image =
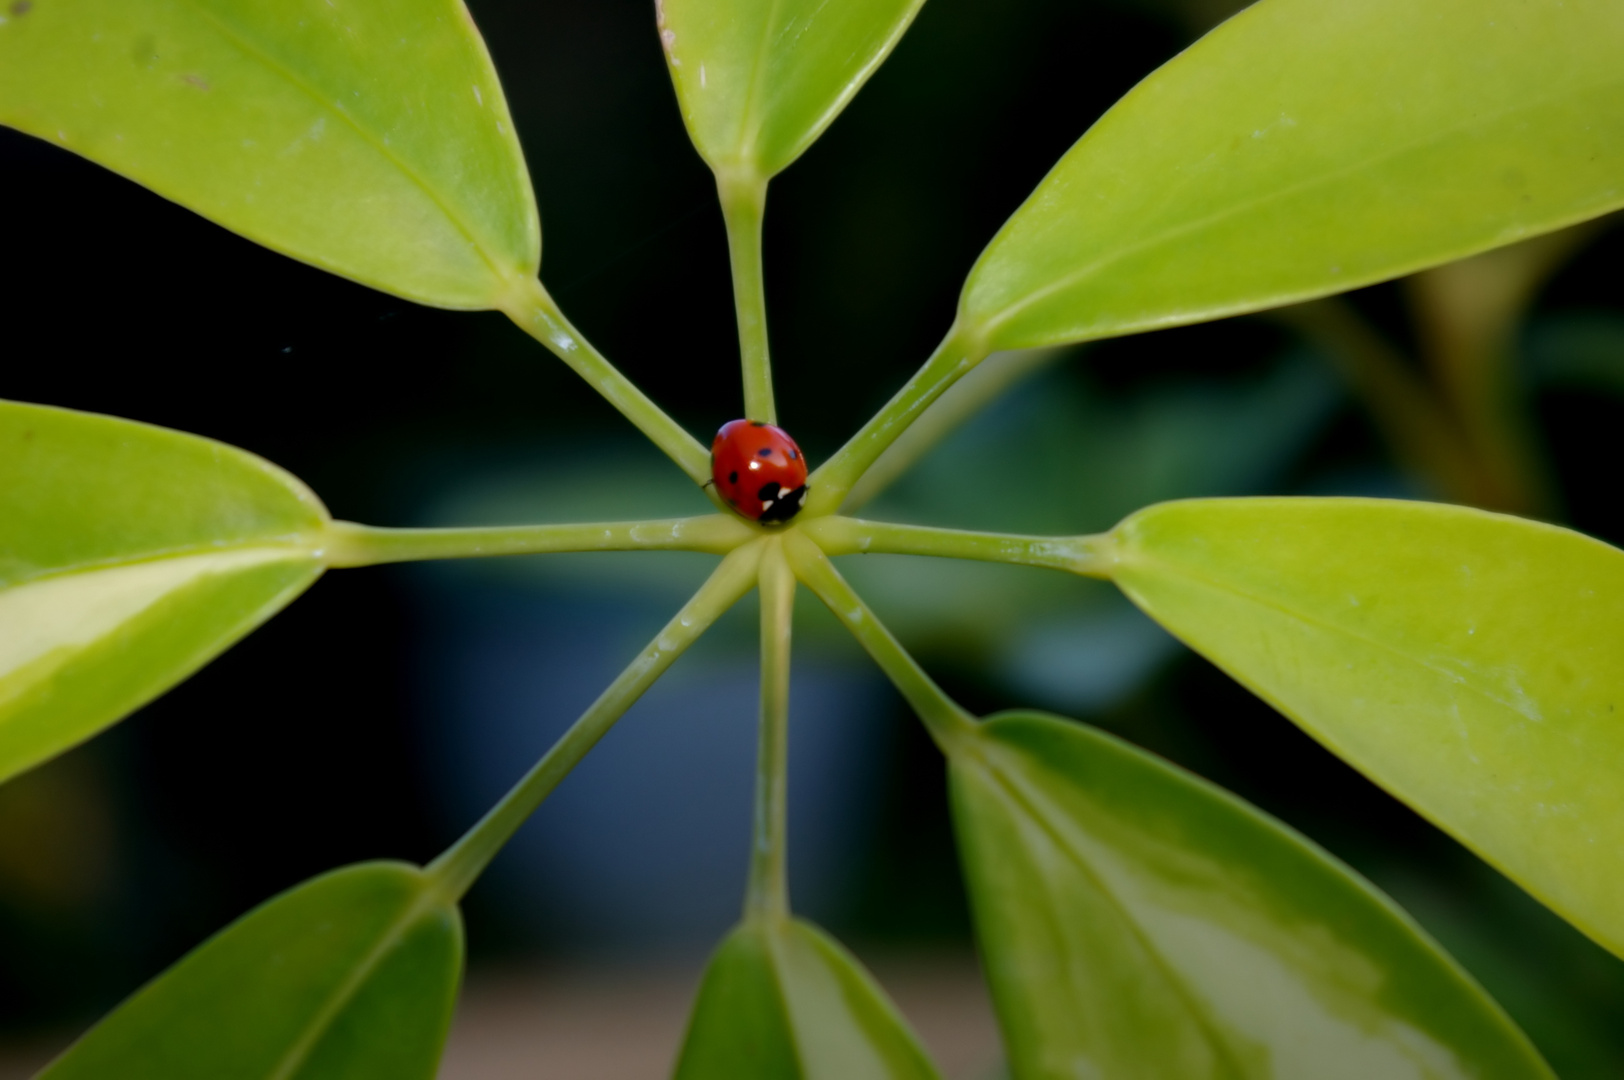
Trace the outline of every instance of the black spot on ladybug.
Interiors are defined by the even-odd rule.
[[[18,17],[22,17],[31,11],[33,6],[31,0],[16,0],[11,5],[9,9],[12,15]]]
[[[757,456],[765,458],[771,456],[773,451],[771,447],[765,447],[758,449]]]
[[[738,480],[738,473],[732,470],[729,474],[729,483],[737,484]]]
[[[799,456],[798,451],[792,449],[788,451],[788,456],[791,461],[799,460]]]

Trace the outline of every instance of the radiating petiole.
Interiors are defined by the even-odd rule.
[[[568,322],[539,281],[528,279],[505,299],[501,309],[520,327],[556,355],[581,376],[698,484],[704,485],[710,478],[709,452],[608,361]]]
[[[760,568],[761,616],[761,683],[759,739],[751,859],[745,907],[745,918],[785,918],[789,913],[786,861],[787,855],[787,771],[789,692],[793,604],[796,579],[785,557],[781,539],[775,536],[764,542]]]
[[[768,181],[753,170],[717,170],[718,191],[727,231],[739,337],[745,412],[747,419],[777,424],[771,369],[762,256],[762,234]]]
[[[806,522],[800,529],[828,555],[867,554],[907,554],[956,558],[1059,569],[1086,576],[1109,578],[1116,558],[1116,543],[1112,533],[1063,537],[1028,536],[988,533],[888,523],[836,516]]]
[[[932,356],[874,417],[810,478],[807,511],[815,515],[832,514],[840,508],[848,491],[889,446],[920,417],[929,406],[988,355],[988,348],[977,330],[956,323]]]
[[[392,529],[333,521],[318,539],[328,567],[340,568],[408,561],[567,552],[636,550],[685,550],[724,555],[758,537],[760,533],[732,514],[715,514],[694,517],[624,522],[506,526],[466,528]]]
[[[871,612],[814,541],[797,533],[788,533],[783,540],[784,550],[797,577],[808,586],[856,637],[921,718],[936,744],[944,750],[973,736],[976,719],[947,696]]]
[[[427,868],[447,898],[459,898],[517,829],[638,698],[706,629],[755,585],[764,541],[740,547],[727,556],[695,595],[538,762],[493,809]]]

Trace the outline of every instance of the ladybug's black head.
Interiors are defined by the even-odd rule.
[[[807,491],[807,484],[785,492],[777,481],[769,481],[760,488],[757,496],[764,506],[758,520],[764,523],[779,523],[786,522],[795,516],[801,508]]]

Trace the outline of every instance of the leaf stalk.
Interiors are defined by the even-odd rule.
[[[753,169],[717,169],[718,191],[727,231],[740,347],[745,416],[752,420],[776,424],[777,419],[771,369],[762,252],[767,180]]]
[[[937,747],[950,754],[975,736],[977,720],[942,691],[877,618],[835,568],[823,551],[809,538],[794,532],[784,535],[783,547],[797,578],[812,590],[853,634],[921,718]]]
[[[511,836],[627,710],[707,628],[756,584],[763,543],[757,542],[740,547],[726,557],[696,594],[502,800],[426,869],[444,897],[453,902],[461,897]]]
[[[567,320],[539,281],[528,277],[503,299],[500,307],[519,327],[542,344],[585,380],[697,483],[702,485],[710,480],[709,451],[673,420],[605,358]]]
[[[603,523],[526,525],[489,527],[402,529],[375,527],[346,522],[330,522],[318,542],[328,567],[345,568],[409,561],[567,552],[626,550],[683,550],[725,555],[760,534],[733,514],[715,514],[685,518]]]
[[[869,467],[955,382],[975,367],[990,351],[979,328],[957,321],[929,359],[873,418],[810,477],[806,512],[819,516],[833,513],[841,507],[848,492]]]
[[[871,554],[910,554],[1006,563],[1063,570],[1090,577],[1110,578],[1116,557],[1115,540],[1110,533],[1063,537],[1028,536],[978,532],[871,521],[849,517],[831,516],[807,522],[801,529],[826,555]]]
[[[761,600],[761,682],[760,719],[751,861],[745,906],[745,918],[785,919],[789,916],[787,869],[787,785],[789,690],[793,605],[796,582],[778,536],[764,541],[759,576]]]

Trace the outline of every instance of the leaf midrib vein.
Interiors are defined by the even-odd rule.
[[[777,28],[782,0],[771,0],[771,5],[763,24],[763,34],[757,49],[751,72],[751,85],[744,112],[739,124],[738,147],[735,156],[741,159],[750,159],[754,164],[757,151],[757,142],[760,134],[757,120],[765,77],[766,56],[771,50],[772,44],[778,35]]]
[[[402,913],[398,921],[378,942],[347,979],[340,983],[312,1020],[305,1034],[286,1053],[265,1080],[290,1080],[305,1062],[338,1013],[353,999],[356,993],[393,947],[399,943],[407,929],[439,901],[433,890],[425,889]]]
[[[0,595],[14,589],[76,575],[119,569],[131,566],[215,554],[226,554],[257,549],[286,549],[289,553],[314,552],[308,535],[296,533],[247,539],[227,544],[207,543],[148,551],[126,556],[117,556],[52,568],[42,573],[13,581],[0,581]]]
[[[336,116],[369,147],[394,166],[425,195],[463,237],[497,278],[504,279],[507,275],[496,263],[459,213],[454,212],[437,190],[401,157],[359,123],[357,119],[335,105],[297,72],[254,44],[251,39],[202,5],[201,0],[173,0],[178,4],[187,7],[245,55],[281,77],[304,94],[326,113]]]
[[[1227,1042],[1179,972],[1168,964],[1157,944],[1133,915],[1128,906],[1094,871],[1087,857],[1072,846],[1064,835],[1052,826],[1044,814],[1039,813],[1023,784],[992,762],[984,760],[983,767],[1013,801],[1017,802],[1062,851],[1069,855],[1074,865],[1119,916],[1207,1040],[1216,1055],[1236,1078],[1245,1075]]]
[[[1528,719],[1534,718],[1474,684],[1467,676],[1429,662],[1392,644],[1287,606],[1283,603],[1217,580],[1170,561],[1160,560],[1159,564],[1164,568],[1212,590],[1244,600],[1331,635],[1340,635],[1405,661],[1417,668],[1435,675],[1451,684],[1462,688],[1484,701]]]
[[[989,336],[1000,326],[1027,309],[1115,264],[1256,208],[1295,197],[1359,171],[1409,154],[1418,150],[1510,116],[1540,111],[1568,94],[1551,94],[1532,102],[1520,103],[1472,120],[1437,130],[1387,151],[1230,206],[1125,247],[1086,266],[1065,274],[1002,310],[984,323],[984,330]],[[1583,92],[1592,93],[1624,84],[1624,77],[1617,77],[1586,86]]]

